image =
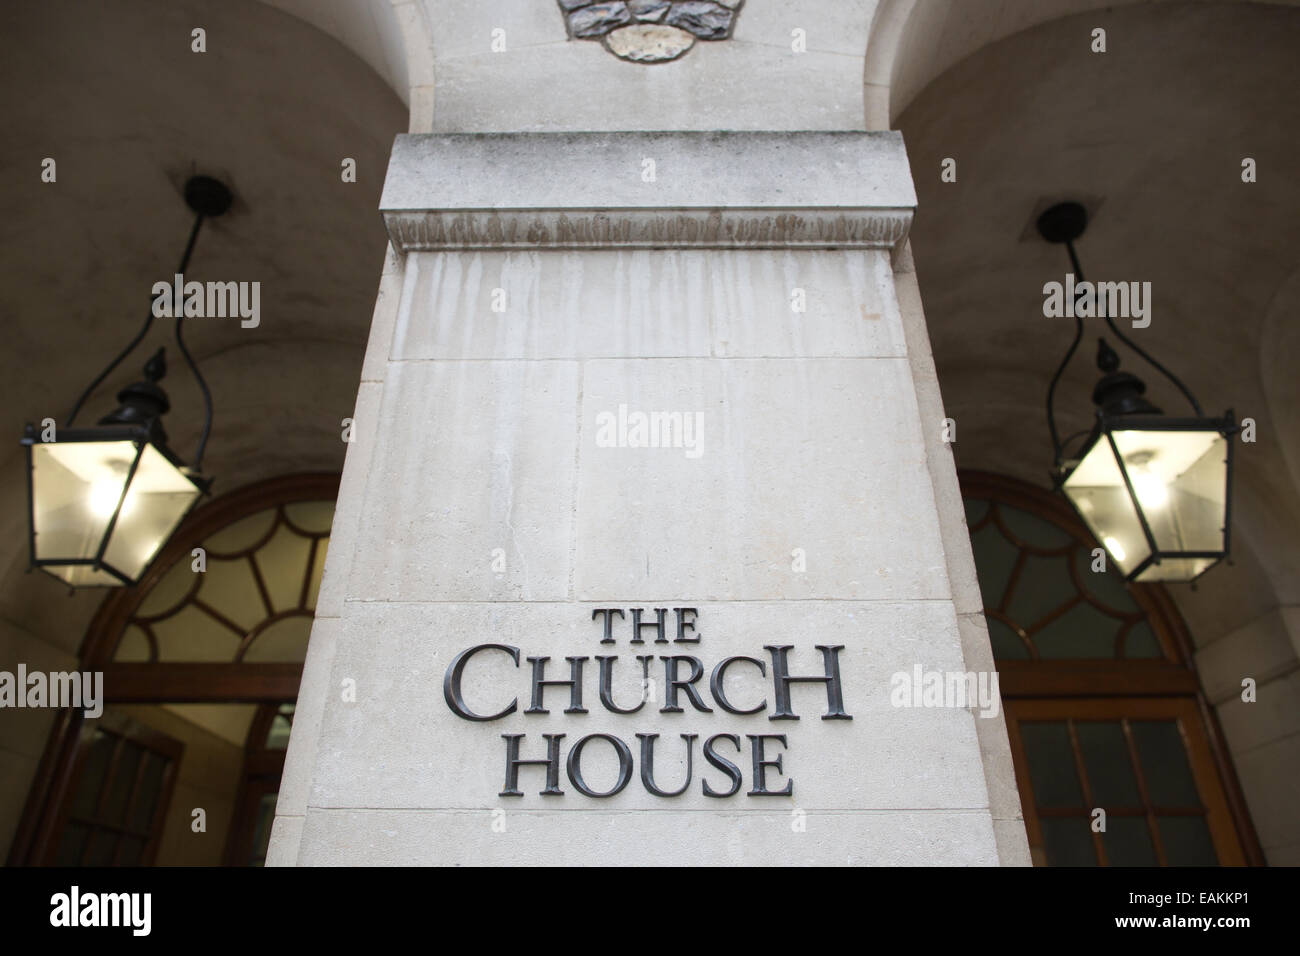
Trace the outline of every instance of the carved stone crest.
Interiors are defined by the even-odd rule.
[[[697,40],[718,41],[730,38],[744,0],[558,0],[571,39],[598,39],[607,50],[625,60],[644,63],[664,62],[679,58],[690,50]]]

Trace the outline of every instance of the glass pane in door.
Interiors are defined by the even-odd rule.
[[[1198,719],[1194,698],[1064,698],[1006,701],[1025,817],[1035,860],[1046,865],[1191,866],[1218,865],[1226,849],[1234,862],[1240,862],[1240,846],[1203,733],[1191,722]]]

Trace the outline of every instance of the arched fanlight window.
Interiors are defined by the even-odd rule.
[[[169,672],[178,699],[200,699],[230,675],[270,677],[295,674],[304,659],[328,545],[337,487],[336,476],[288,476],[226,495],[195,513],[138,587],[110,595],[92,624],[83,653],[86,663],[104,667],[123,699],[158,696],[149,692]],[[223,671],[195,671],[198,664],[226,665]],[[288,700],[296,695],[296,684],[285,679]]]
[[[1147,621],[1147,611],[1138,604],[1106,553],[1044,517],[1005,501],[967,497],[966,513],[994,655],[1001,660],[1123,659],[1172,658],[1172,648],[1164,648]]]
[[[305,655],[326,553],[334,507],[333,501],[305,501],[274,505],[246,517],[202,540],[203,555],[177,563],[153,586],[128,621],[112,660],[119,662],[218,662],[301,661]],[[196,573],[193,565],[201,558],[205,569]]]

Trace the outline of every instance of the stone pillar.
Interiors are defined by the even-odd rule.
[[[913,283],[894,284],[916,198],[898,133],[569,133],[399,136],[382,201],[393,249],[381,293],[269,859],[308,864],[939,864],[991,864],[1026,860],[1023,835],[1002,824],[1019,806],[991,807],[985,772],[1014,787],[1003,724],[976,716],[987,700],[952,700],[954,678],[991,665],[986,637],[949,578],[970,568],[967,539],[940,525],[940,503],[955,494],[950,456],[936,456],[938,402]],[[931,694],[934,675],[949,676],[950,696]]]

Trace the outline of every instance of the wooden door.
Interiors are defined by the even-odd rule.
[[[1084,866],[1243,865],[1246,861],[1195,699],[1183,697],[1007,699],[1008,728],[1031,852],[1037,865]]]

